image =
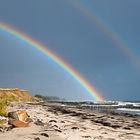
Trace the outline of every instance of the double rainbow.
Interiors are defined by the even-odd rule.
[[[68,64],[61,58],[50,50],[48,50],[50,49],[39,42],[35,40],[29,36],[22,32],[17,30],[17,29],[12,27],[5,23],[0,23],[0,30],[1,30],[13,36],[18,39],[23,41],[29,44],[29,46],[33,47],[34,48],[44,54],[56,63],[64,70],[74,78],[86,91],[88,91],[89,94],[91,94],[95,101],[103,101],[104,99],[100,94],[96,92],[96,91],[90,83],[84,78],[73,68]]]

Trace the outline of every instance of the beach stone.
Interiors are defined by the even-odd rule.
[[[61,123],[65,123],[65,121],[61,121]]]
[[[38,120],[33,123],[37,125],[44,126],[45,124],[43,122],[38,119],[36,119]]]
[[[54,130],[61,133],[62,131],[60,129],[56,129]]]
[[[130,130],[132,129],[129,127],[123,127],[123,129]]]
[[[109,126],[113,128],[115,128],[113,129],[119,128],[122,126],[118,124],[113,124]]]
[[[54,125],[52,126],[58,128],[58,126],[56,125]]]
[[[84,138],[91,138],[91,136],[81,136]]]
[[[0,126],[3,125],[7,125],[8,123],[8,118],[6,117],[0,116]]]
[[[46,133],[41,133],[42,136],[48,137],[50,136]]]
[[[0,126],[3,125],[4,125],[8,124],[8,120],[6,119],[0,119]]]
[[[57,123],[57,121],[55,120],[51,120],[48,122],[52,122]]]
[[[14,119],[18,119],[18,114],[17,116],[16,112],[8,112],[8,117]]]
[[[41,138],[38,137],[34,138],[34,140],[41,140],[39,139]]]
[[[12,126],[10,125],[8,125],[8,118],[0,116],[0,132],[4,132],[8,131],[12,129]]]
[[[2,126],[1,124],[0,128],[0,132],[5,132],[9,131],[13,128],[12,125],[4,125]]]
[[[75,126],[70,129],[79,129],[79,128]]]
[[[17,128],[22,127],[29,127],[29,124],[19,120],[11,120],[11,122],[10,122],[13,127],[19,127]]]
[[[18,120],[23,122],[27,122],[31,121],[30,117],[25,110],[19,110],[21,111],[10,112],[8,113],[8,117],[13,118],[11,119]]]

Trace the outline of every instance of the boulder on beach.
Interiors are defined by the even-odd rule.
[[[29,122],[31,122],[31,118],[30,117],[27,113],[26,110],[21,110],[19,111],[9,112],[8,114],[9,120],[9,124],[13,126],[14,127],[28,127],[29,126]]]
[[[18,120],[24,122],[28,122],[30,119],[30,117],[25,110],[20,110],[22,111],[18,111],[10,112],[8,113],[8,117],[13,118],[11,119]]]
[[[13,127],[29,127],[29,124],[21,121],[19,120],[13,120],[10,122]]]

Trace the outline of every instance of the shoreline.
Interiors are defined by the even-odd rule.
[[[99,140],[127,140],[131,139],[135,140],[139,140],[140,138],[140,116],[134,116],[120,115],[104,113],[99,112],[88,109],[82,109],[77,107],[63,106],[53,103],[48,103],[44,105],[41,104],[43,103],[27,103],[21,102],[23,103],[12,103],[14,104],[8,107],[8,111],[26,110],[30,117],[33,121],[29,124],[29,127],[23,128],[14,128],[11,130],[4,132],[5,133],[0,132],[0,139],[5,140],[40,140],[46,140],[44,139],[53,140],[94,140],[92,139]]]

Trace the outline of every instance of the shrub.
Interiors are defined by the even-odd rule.
[[[43,100],[44,101],[56,101],[60,100],[60,98],[55,96],[45,96],[37,94],[34,96],[36,97]]]

